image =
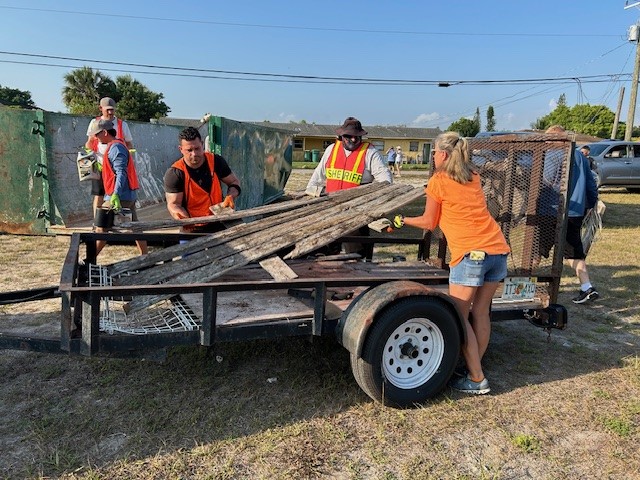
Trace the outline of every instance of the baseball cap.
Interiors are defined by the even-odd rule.
[[[112,108],[115,109],[116,107],[116,103],[112,98],[108,97],[105,97],[100,100],[100,107]]]
[[[108,120],[101,119],[98,121],[93,123],[93,128],[89,131],[89,135],[92,136],[104,130],[109,130],[114,129],[114,125],[112,121]]]

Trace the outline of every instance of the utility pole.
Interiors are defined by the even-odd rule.
[[[620,90],[617,108],[615,113],[614,122],[610,139],[615,140],[616,138],[620,115],[622,108],[623,101],[625,89],[623,85]]]
[[[625,141],[630,141],[631,139],[634,120],[637,96],[639,76],[640,76],[640,44],[638,41],[638,25],[631,26],[630,32],[635,28],[635,35],[636,51],[635,65],[632,80],[629,108],[625,132]]]
[[[638,83],[640,75],[640,27],[637,23],[629,28],[628,39],[631,42],[635,42],[636,46],[636,54],[634,70],[632,81],[629,108],[625,131],[625,141],[629,141],[631,140],[637,97]],[[625,9],[636,7],[640,6],[640,1],[631,2],[628,0],[625,3]]]

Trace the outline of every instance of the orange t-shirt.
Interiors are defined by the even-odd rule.
[[[441,206],[439,225],[446,238],[451,254],[450,266],[454,266],[460,262],[465,254],[473,250],[480,250],[492,255],[509,253],[510,249],[499,226],[489,212],[478,174],[474,174],[470,183],[461,184],[453,180],[443,172],[436,172],[429,181],[425,191],[430,200],[438,202]]]

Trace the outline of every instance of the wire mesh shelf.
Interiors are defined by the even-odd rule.
[[[184,301],[178,297],[162,301],[143,310],[127,314],[123,307],[132,298],[126,297],[106,297],[101,299],[100,320],[100,330],[109,334],[122,333],[141,335],[157,333],[181,332],[199,329],[200,321]],[[104,266],[89,264],[89,287],[105,287],[113,285],[113,279]],[[129,275],[129,272],[121,276]]]

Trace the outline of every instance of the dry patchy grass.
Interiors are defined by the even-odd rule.
[[[224,344],[216,350],[222,362],[196,348],[175,348],[163,364],[145,361],[73,357],[0,350],[0,409],[0,478],[146,479],[151,478],[246,479],[328,478],[351,479],[508,479],[639,478],[640,468],[637,447],[640,437],[640,368],[638,341],[640,326],[636,301],[640,276],[640,251],[635,244],[640,232],[639,196],[613,189],[601,195],[608,206],[603,234],[589,257],[591,274],[603,297],[595,306],[575,306],[569,301],[577,286],[573,273],[566,269],[559,301],[569,307],[569,329],[549,335],[523,321],[496,322],[485,362],[493,393],[483,397],[468,397],[446,390],[420,409],[391,410],[369,400],[359,389],[351,375],[347,352],[330,339],[310,341],[302,339]],[[65,240],[42,237],[0,236],[0,256],[6,274],[0,281],[2,291],[57,283],[66,245]],[[39,324],[55,319],[59,306],[54,301],[0,307],[0,329],[10,323]]]

